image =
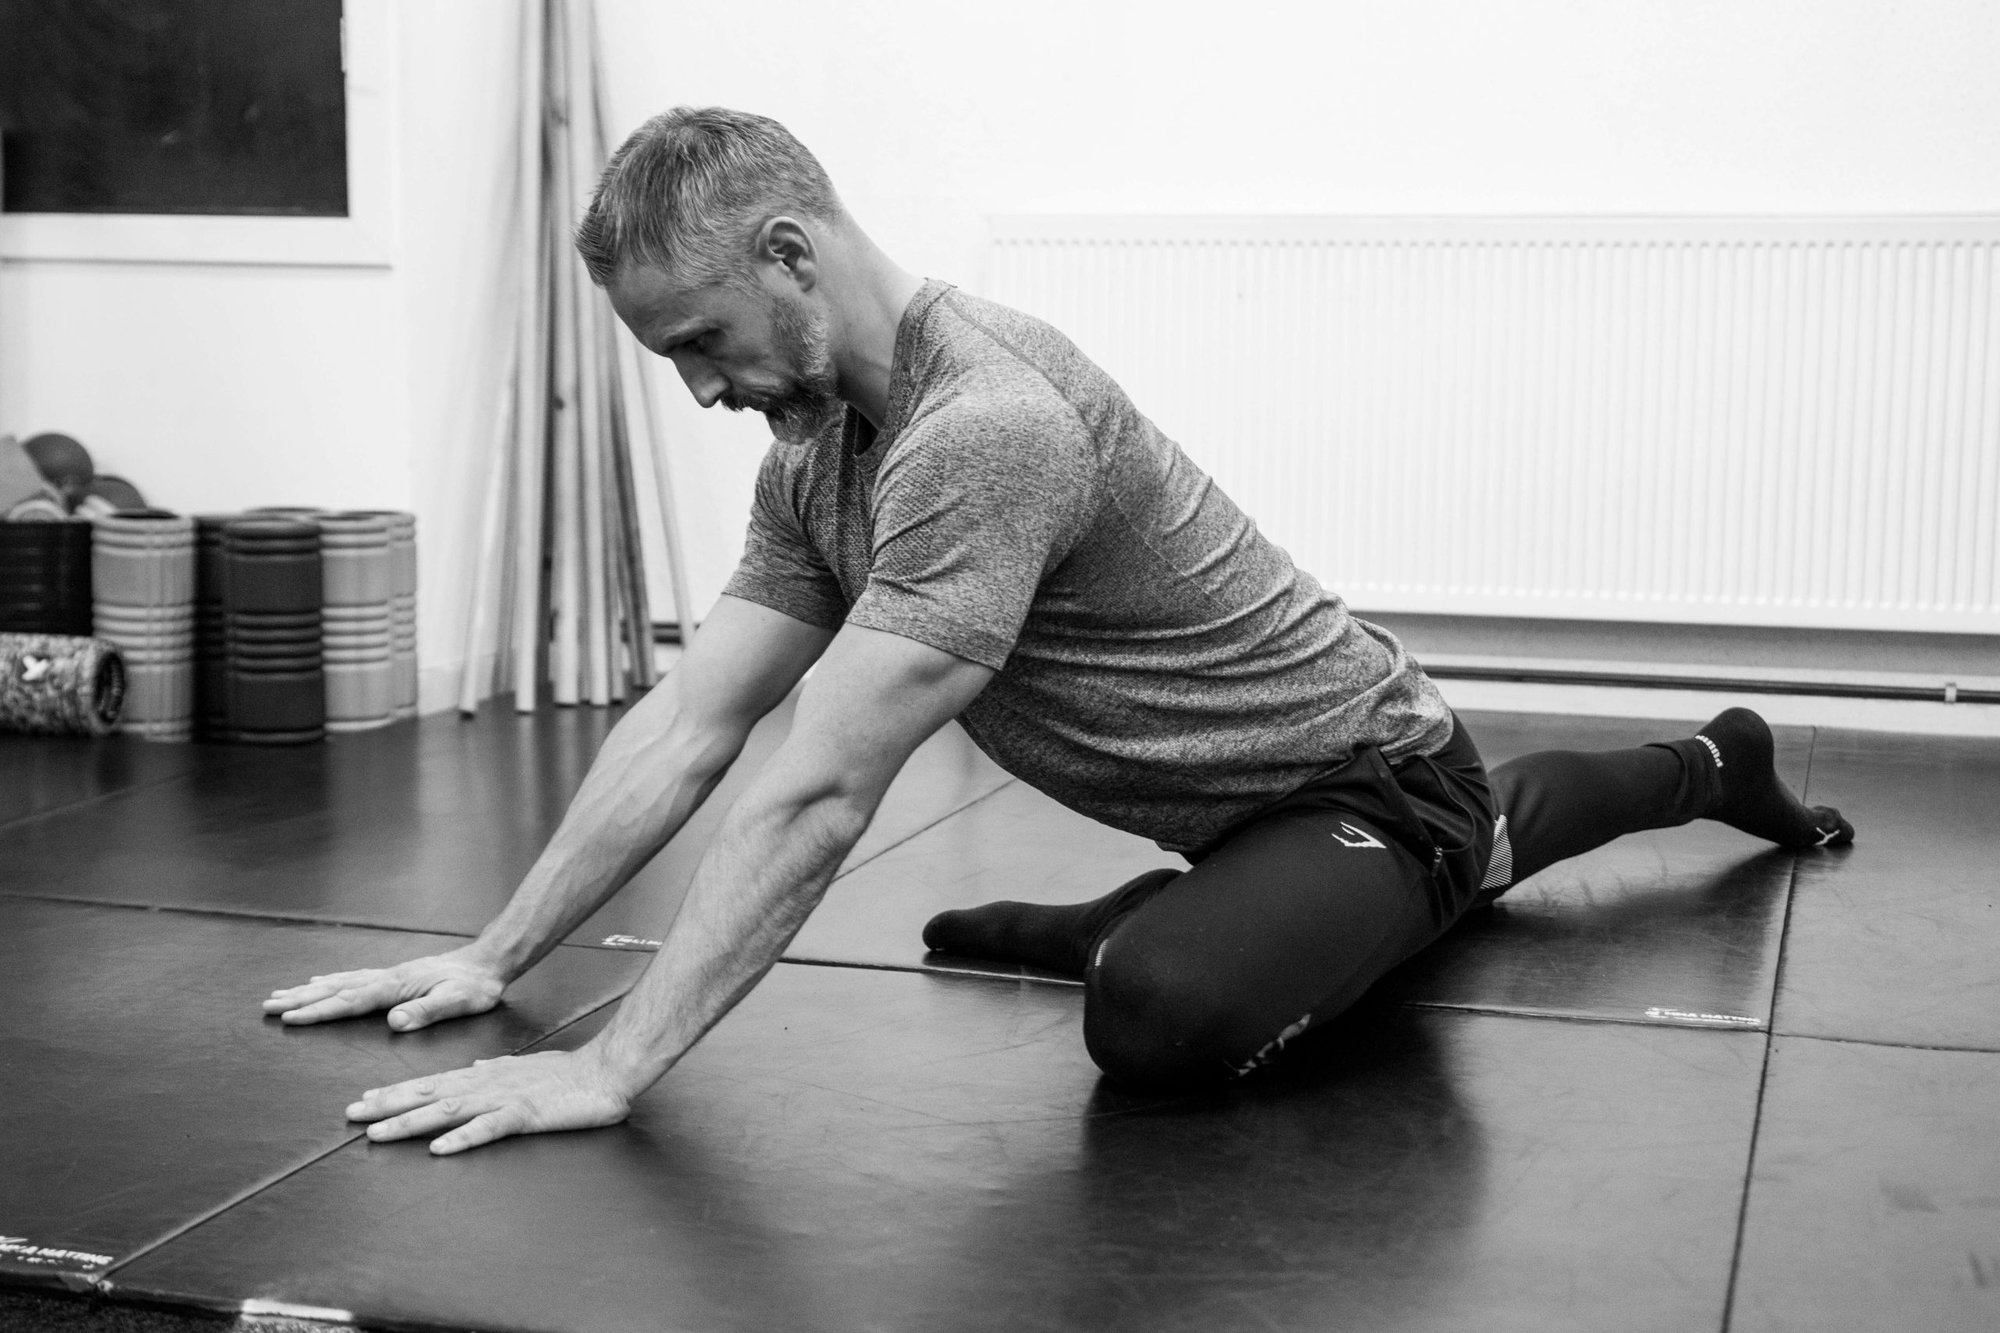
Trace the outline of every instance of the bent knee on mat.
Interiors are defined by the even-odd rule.
[[[1233,1077],[1248,1054],[1240,1031],[1242,1017],[1206,984],[1199,969],[1138,951],[1106,950],[1087,976],[1084,1034],[1089,1055],[1106,1075],[1121,1082],[1145,1085],[1190,1085],[1221,1082]]]

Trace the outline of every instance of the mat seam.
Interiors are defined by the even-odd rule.
[[[19,826],[65,814],[126,795],[173,783],[188,777],[188,773],[180,773],[146,782],[137,783],[13,817],[0,823],[0,836]]]
[[[312,926],[334,929],[372,930],[387,933],[425,934],[460,939],[477,939],[477,932],[373,922],[243,911],[221,908],[121,902],[28,892],[24,893],[0,893],[0,901],[27,901],[109,909],[187,915],[237,921]],[[650,952],[588,941],[557,941],[557,948],[576,948],[604,952]]]
[[[351,1134],[323,1152],[242,1192],[112,1265],[90,1285],[101,1294],[109,1295],[115,1288],[111,1281],[113,1275],[150,1254],[280,1184],[285,1180],[323,1161],[366,1137],[365,1128]],[[549,1040],[623,998],[622,993],[591,1007],[581,1014],[528,1041],[502,1052],[506,1056],[513,1056]]]
[[[1720,1333],[1729,1333],[1733,1326],[1754,1176],[1762,1129],[1776,1035],[1768,1030],[1764,1034],[1764,1049],[1744,1166],[1736,1224],[1720,1325]]]
[[[1857,1045],[1886,1050],[1913,1050],[2000,1056],[2000,1049],[1989,1047],[1909,1042],[1881,1041],[1866,1038],[1833,1036],[1807,1033],[1783,1032],[1773,1030],[1772,1035],[1792,1041],[1808,1041],[1835,1044]]]
[[[300,1172],[340,1151],[365,1135],[365,1131],[358,1131],[344,1138],[326,1150],[307,1159],[303,1162],[241,1192],[113,1264],[98,1278],[92,1281],[92,1288],[108,1296],[116,1288],[111,1280],[113,1275],[157,1250]]]
[[[1664,1022],[1614,1016],[1525,1011],[1488,1006],[1421,1000],[1395,1000],[1401,1008],[1473,1014],[1514,1019],[1633,1027],[1638,1029],[1750,1034],[1769,1037],[1775,1035],[1766,1023],[1752,1026]],[[786,957],[778,961],[789,965],[875,971],[952,978],[981,983],[1016,984],[1024,983],[1079,990],[1085,984],[1079,980],[890,964]]]
[[[1015,785],[1019,780],[1010,777],[997,786],[950,810],[877,851],[858,863],[839,872],[830,883],[835,883],[935,828],[959,814],[993,797],[1010,786]]]
[[[54,817],[123,796],[191,779],[203,765],[195,765],[185,771],[148,781],[136,783],[46,809],[0,821],[0,836],[19,826],[41,819]],[[225,754],[218,757],[225,766],[243,761],[241,754]],[[159,742],[137,742],[146,745],[163,744]],[[187,742],[198,746],[202,742]]]
[[[33,901],[121,910],[178,914],[249,921],[374,930],[398,933],[419,933],[470,939],[477,937],[477,932],[428,927],[204,906],[115,901],[47,893],[0,891],[0,901]],[[603,947],[580,943],[577,947]]]
[[[1007,975],[969,970],[964,971],[897,964],[814,958],[796,958],[784,956],[778,962],[801,966],[891,972],[903,974],[954,977],[978,981],[989,981],[1007,984],[1030,983],[1074,989],[1081,989],[1085,983],[1080,979],[1055,978],[1020,975]]]
[[[1743,1177],[1719,1333],[1728,1333],[1733,1328],[1748,1220],[1776,1040],[1776,1021],[1789,942],[1789,928],[1800,880],[1801,859],[1795,851],[1779,936],[1778,956],[1773,974],[1770,1018],[1764,1033],[1764,1048]],[[1810,791],[1820,729],[1815,725],[1808,748],[1806,770],[1799,797],[1803,801]]]
[[[603,1010],[621,1002],[629,990],[606,1000],[574,1018],[562,1024],[514,1051],[507,1052],[511,1055],[517,1054],[521,1051],[526,1051],[549,1041],[592,1017]]]
[[[0,893],[0,898],[62,903],[123,909],[314,925],[344,926],[410,933],[445,935],[474,939],[479,932],[373,921],[344,919],[239,908],[109,900],[61,894],[29,891]],[[1011,777],[994,788],[942,814],[840,873],[836,882],[1018,782]],[[17,824],[68,811],[122,794],[172,782],[174,777],[19,817],[0,825],[0,834]],[[580,947],[619,951],[617,947],[589,941],[562,941]]]

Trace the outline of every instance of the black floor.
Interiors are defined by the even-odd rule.
[[[1862,832],[1851,852],[1792,856],[1715,825],[1636,837],[1540,875],[1393,977],[1372,1003],[1301,1048],[1277,1074],[1204,1098],[1138,1098],[1101,1084],[1082,1049],[1077,987],[925,956],[916,930],[935,909],[996,898],[1073,900],[1168,859],[1142,841],[1090,825],[993,770],[953,729],[922,749],[783,966],[614,1130],[509,1141],[463,1157],[430,1159],[421,1143],[370,1145],[340,1115],[359,1089],[502,1052],[585,1041],[669,923],[716,812],[783,733],[775,717],[698,826],[485,1017],[399,1037],[376,1020],[290,1030],[258,1014],[261,996],[312,973],[403,958],[476,928],[501,904],[553,826],[612,718],[584,709],[521,718],[495,709],[470,724],[448,716],[295,751],[0,739],[0,1328],[202,1330],[318,1321],[485,1330],[1997,1329],[2000,1318],[2000,845],[2000,742],[1789,730],[1779,758],[1794,785],[1846,809]],[[1674,732],[1658,722],[1469,715],[1488,761],[1547,746],[1606,748]]]

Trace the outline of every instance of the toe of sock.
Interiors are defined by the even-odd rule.
[[[954,928],[964,912],[952,910],[936,914],[922,928],[922,939],[927,949],[940,952],[953,952],[952,944],[958,932]]]
[[[1843,817],[1837,809],[1822,806],[1813,808],[1818,836],[1817,846],[1849,846],[1855,839],[1855,830],[1851,823]]]

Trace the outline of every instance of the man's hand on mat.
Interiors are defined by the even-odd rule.
[[[388,1025],[398,1031],[413,1031],[442,1020],[484,1012],[496,1006],[507,980],[495,967],[463,948],[439,955],[421,958],[384,969],[364,969],[311,978],[306,984],[274,992],[261,1006],[266,1014],[280,1014],[286,1024],[311,1024],[389,1009]]]
[[[345,1111],[349,1120],[369,1122],[368,1138],[381,1142],[449,1131],[431,1141],[432,1154],[448,1155],[514,1135],[607,1126],[626,1119],[630,1100],[621,1083],[588,1045],[576,1052],[548,1052],[476,1062],[472,1067],[368,1091]]]

